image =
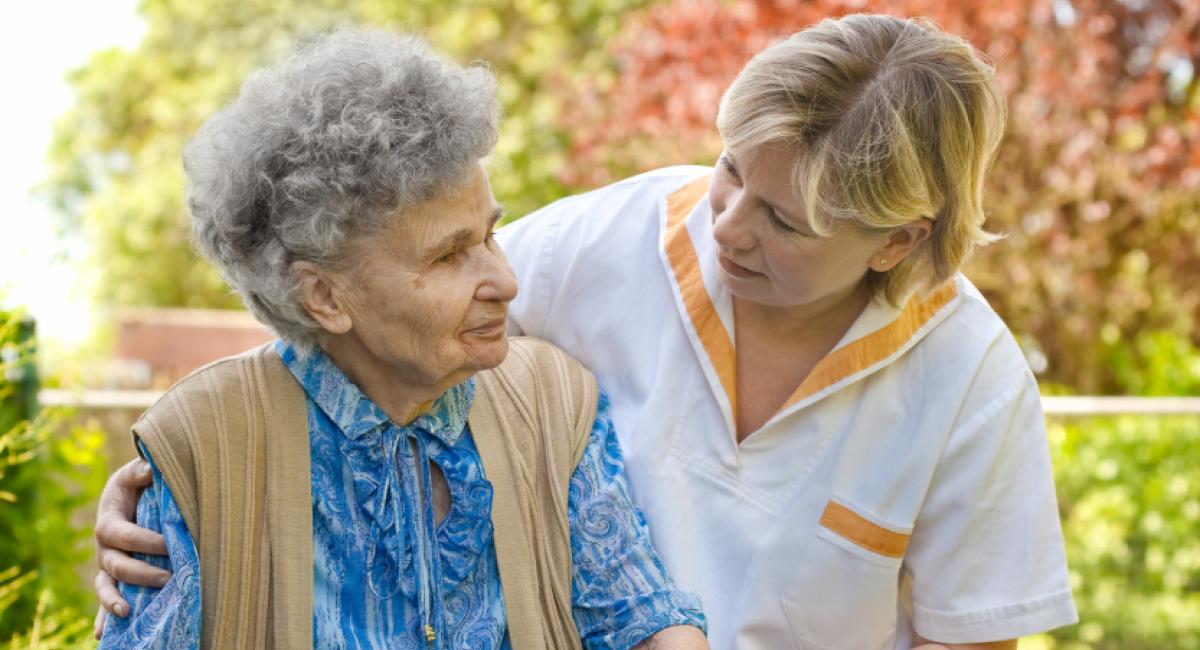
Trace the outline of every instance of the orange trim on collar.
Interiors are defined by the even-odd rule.
[[[893,558],[903,558],[909,541],[910,535],[893,531],[873,523],[847,507],[834,501],[829,501],[820,519],[820,525],[861,547],[882,556]]]
[[[784,405],[785,409],[856,373],[880,362],[899,350],[926,323],[942,308],[959,294],[956,285],[953,280],[920,301],[910,301],[896,319],[882,328],[833,351],[819,362]]]
[[[686,226],[686,218],[708,191],[710,176],[704,176],[673,192],[668,198],[667,225],[664,246],[690,320],[717,374],[729,401],[732,412],[736,419],[737,407],[736,362],[733,343],[717,313],[704,284],[697,253]]]

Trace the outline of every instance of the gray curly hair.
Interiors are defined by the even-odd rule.
[[[291,264],[302,259],[330,268],[346,268],[350,242],[385,227],[397,213],[467,180],[476,163],[490,152],[497,139],[496,81],[484,66],[461,67],[438,56],[423,39],[377,31],[338,30],[306,44],[281,63],[250,74],[235,101],[206,121],[184,151],[193,235],[200,252],[213,261],[256,318],[290,342],[310,347],[320,329],[303,308]]]

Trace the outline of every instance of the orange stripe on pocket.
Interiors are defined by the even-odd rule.
[[[819,523],[827,529],[863,548],[883,556],[894,558],[903,558],[905,553],[910,536],[880,526],[864,518],[852,510],[836,502],[830,500],[823,513]]]

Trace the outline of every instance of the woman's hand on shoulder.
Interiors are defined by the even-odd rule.
[[[171,573],[131,557],[130,553],[142,553],[156,555],[168,555],[162,534],[135,525],[138,500],[143,489],[152,483],[152,474],[149,463],[139,458],[126,463],[110,476],[100,497],[95,528],[96,556],[99,570],[93,584],[101,607],[96,619],[94,631],[98,639],[102,630],[105,611],[123,617],[129,612],[129,606],[117,589],[117,581],[148,587],[162,587],[167,581]]]

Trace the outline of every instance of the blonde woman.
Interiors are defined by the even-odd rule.
[[[499,238],[516,271],[520,290],[509,311],[510,331],[551,340],[590,366],[609,393],[635,498],[646,514],[668,572],[703,601],[714,649],[1014,648],[1018,637],[1073,623],[1077,619],[1068,580],[1037,385],[1010,333],[959,269],[974,247],[993,238],[983,230],[983,177],[1003,132],[1005,109],[991,70],[967,43],[924,22],[858,14],[820,23],[766,49],[745,66],[722,100],[717,124],[726,147],[715,169],[688,167],[660,170],[554,204],[501,231]],[[102,565],[124,572],[137,570],[106,547]],[[128,491],[110,490],[111,504],[128,498]]]

